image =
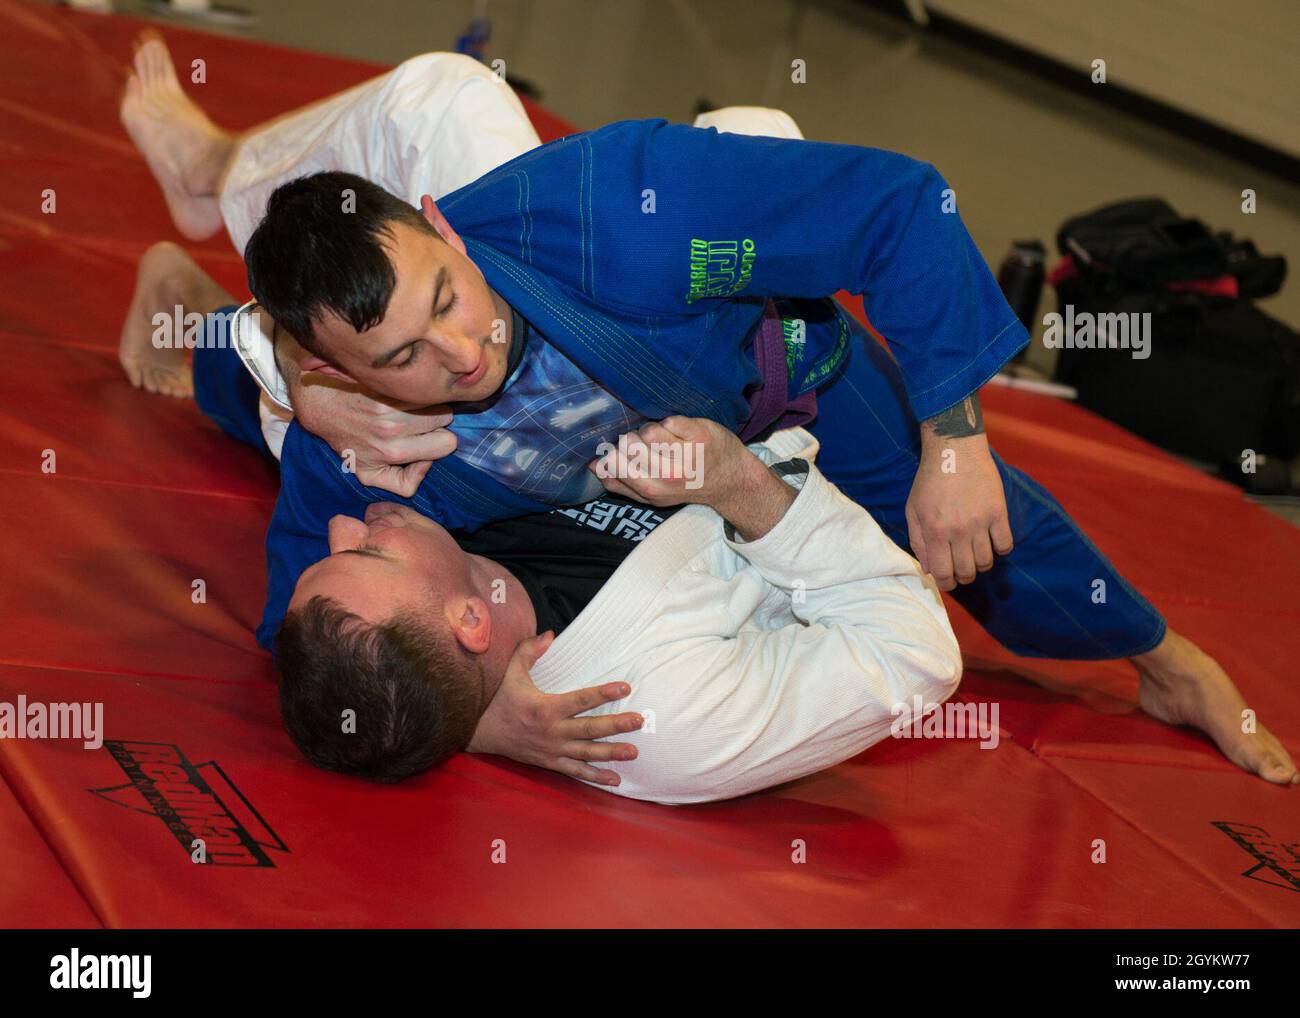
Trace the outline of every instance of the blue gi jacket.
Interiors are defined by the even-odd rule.
[[[918,420],[932,417],[974,391],[1029,340],[954,209],[946,183],[933,167],[901,155],[858,146],[736,135],[649,120],[621,122],[537,147],[446,197],[439,205],[488,282],[551,344],[627,404],[652,420],[675,414],[710,418],[738,431],[748,414],[747,392],[759,379],[749,347],[766,298],[806,298],[793,304],[805,327],[786,331],[791,397],[831,382],[848,351],[844,313],[828,296],[842,289],[862,295],[874,325],[890,340]],[[402,501],[454,530],[551,508],[511,490],[454,456],[435,463],[411,500],[361,485],[329,447],[294,423],[287,433],[282,455],[282,488],[267,537],[269,590],[258,642],[269,647],[301,571],[328,554],[326,523],[336,513],[360,516],[371,501]]]

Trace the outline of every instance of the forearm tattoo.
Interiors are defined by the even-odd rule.
[[[967,437],[984,433],[983,418],[978,396],[973,394],[948,409],[924,422],[937,437],[952,438]]]

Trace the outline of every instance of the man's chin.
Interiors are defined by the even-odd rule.
[[[504,364],[493,363],[489,365],[483,377],[471,389],[471,394],[466,395],[465,402],[470,403],[480,403],[492,399],[498,392],[504,383]]]

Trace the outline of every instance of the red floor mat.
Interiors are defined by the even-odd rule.
[[[0,784],[0,870],[5,875],[0,880],[0,923],[31,928],[93,928],[101,925],[80,892],[23,809],[7,784]]]
[[[113,352],[139,252],[172,233],[162,200],[115,119],[116,94],[137,22],[0,0],[7,59],[0,67],[0,269],[0,336],[8,366],[0,386],[0,550],[4,563],[0,701],[103,701],[107,744],[91,751],[71,742],[9,741],[0,746],[0,922],[6,925],[131,926],[623,926],[1293,926],[1300,917],[1300,799],[1236,771],[1204,740],[1133,713],[1135,675],[1127,665],[1017,662],[956,613],[964,648],[989,664],[969,671],[960,696],[999,704],[1002,743],[988,752],[969,742],[890,742],[828,772],[729,804],[679,809],[626,801],[520,765],[462,755],[438,772],[396,788],[378,788],[315,771],[300,761],[278,725],[271,669],[250,636],[263,593],[262,539],[276,481],[255,455],[224,438],[188,404],[137,394],[120,375]],[[1295,661],[1300,654],[1300,533],[1102,420],[1070,404],[994,389],[985,394],[989,428],[1004,455],[1039,477],[1172,622],[1222,660],[1294,753],[1300,752]],[[178,64],[204,58],[209,78],[198,97],[220,124],[240,128],[371,76],[379,67],[168,28]],[[233,293],[243,293],[242,268],[223,237],[190,248]],[[544,139],[566,126],[530,106]],[[215,866],[191,863],[193,838],[205,840]],[[1009,669],[1031,669],[1051,690],[1017,679]],[[40,212],[43,189],[55,188],[57,214]],[[191,601],[194,580],[204,580],[206,604]]]

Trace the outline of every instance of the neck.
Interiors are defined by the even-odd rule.
[[[469,555],[470,579],[477,594],[488,606],[493,620],[489,647],[484,654],[483,664],[489,687],[486,691],[489,697],[494,695],[517,645],[526,638],[536,635],[537,627],[536,615],[530,598],[520,582],[508,569],[491,559],[476,555]]]

